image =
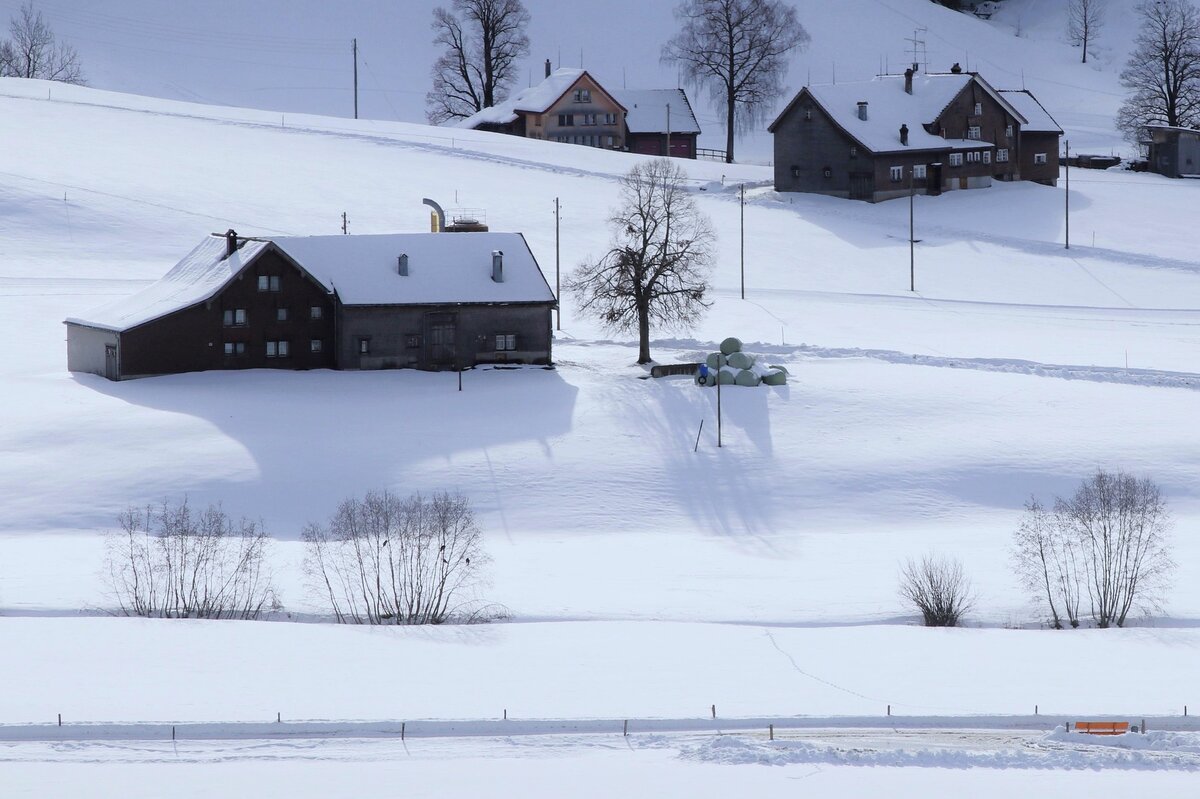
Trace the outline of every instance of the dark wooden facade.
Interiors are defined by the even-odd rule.
[[[1186,128],[1165,126],[1151,126],[1146,129],[1144,143],[1147,147],[1148,162],[1149,170],[1171,178],[1194,177],[1200,176],[1200,130]]]
[[[630,152],[644,155],[657,156],[667,155],[667,135],[663,133],[638,133],[628,132],[627,137],[627,147]],[[670,137],[670,157],[695,159],[697,154],[697,133],[681,133],[671,132]]]

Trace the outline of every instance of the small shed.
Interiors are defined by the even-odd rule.
[[[1200,178],[1200,129],[1160,125],[1153,125],[1146,128],[1144,142],[1148,148],[1148,158],[1149,170],[1173,178]]]
[[[675,157],[695,159],[697,154],[697,138],[701,131],[690,102],[682,89],[670,89],[616,90],[613,94],[626,109],[627,147],[632,152],[647,155],[668,155]]]

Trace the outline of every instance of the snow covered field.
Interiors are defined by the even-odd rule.
[[[459,394],[453,374],[258,371],[180,375],[117,383],[66,372],[63,320],[155,280],[207,233],[326,234],[348,213],[352,233],[420,231],[429,223],[421,198],[485,209],[492,230],[521,230],[554,283],[554,197],[562,198],[563,271],[604,250],[617,179],[636,157],[470,132],[205,106],[3,79],[0,102],[0,327],[10,344],[0,364],[0,684],[0,782],[5,796],[61,795],[204,796],[251,784],[267,795],[335,796],[348,779],[377,790],[402,782],[417,795],[527,795],[532,774],[545,794],[680,793],[715,796],[801,787],[825,796],[1010,795],[1029,791],[1186,793],[1196,770],[1195,740],[1153,738],[1171,757],[1040,736],[1049,725],[1085,714],[1169,719],[1200,705],[1194,678],[1200,663],[1200,437],[1194,418],[1200,380],[1200,275],[1194,226],[1200,183],[1125,172],[1071,173],[1072,248],[1063,249],[1063,189],[1019,184],[916,200],[916,293],[908,292],[908,207],[774,194],[769,167],[698,162],[685,165],[721,240],[712,310],[689,331],[659,334],[651,349],[659,362],[694,361],[729,334],[793,373],[789,386],[723,392],[723,447],[716,448],[715,394],[682,379],[643,380],[632,341],[612,338],[564,299],[555,370],[470,371]],[[321,611],[302,583],[300,527],[327,517],[342,498],[374,488],[463,491],[474,503],[493,562],[486,598],[509,608],[510,624],[380,631],[298,623]],[[1047,632],[1008,568],[1009,544],[1026,497],[1065,494],[1100,466],[1150,475],[1164,488],[1175,517],[1176,580],[1163,609],[1126,630]],[[285,609],[280,622],[165,622],[106,617],[102,535],[126,505],[184,498],[261,520],[275,539],[272,560]],[[970,740],[970,755],[921,755],[932,743],[897,733],[872,738],[790,732],[772,746],[761,729],[720,738],[688,728],[621,735],[478,735],[466,740],[133,741],[25,741],[26,724],[135,722],[404,721],[706,719],[713,704],[722,719],[836,717],[1029,716],[1037,705],[1048,726]],[[1122,147],[1111,127],[1117,55],[1080,68],[1030,4],[1016,0],[990,26],[950,14],[923,0],[891,0],[884,11],[932,25],[938,37],[971,30],[971,65],[986,71],[1019,53],[1030,85],[1069,131],[1095,151]],[[980,598],[966,630],[923,630],[895,595],[899,565],[930,550],[961,558]],[[741,300],[737,185],[746,183],[746,300]],[[837,14],[808,8],[815,44],[837,38]],[[1005,28],[1021,8],[1026,37]]]

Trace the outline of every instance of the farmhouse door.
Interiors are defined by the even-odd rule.
[[[872,173],[851,173],[849,177],[849,198],[857,200],[872,200],[874,191],[874,182]]]
[[[119,377],[119,372],[116,346],[112,345],[105,345],[105,377],[110,380],[117,380]]]
[[[445,313],[443,314],[430,314],[427,318],[426,340],[428,344],[428,359],[429,365],[436,368],[454,366],[457,354],[456,341],[456,319],[454,314]]]

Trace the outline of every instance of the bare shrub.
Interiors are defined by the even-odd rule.
[[[1124,626],[1131,610],[1139,607],[1147,611],[1159,608],[1175,565],[1170,554],[1170,515],[1159,487],[1148,478],[1137,478],[1120,471],[1112,473],[1101,470],[1083,482],[1071,498],[1056,498],[1053,511],[1047,512],[1032,499],[1015,537],[1014,561],[1023,583],[1042,587],[1055,627],[1061,627],[1059,608],[1073,627],[1078,625],[1084,595],[1087,599],[1090,616],[1097,627]]]
[[[131,507],[119,516],[120,532],[110,534],[106,543],[106,573],[108,584],[122,614],[149,617],[228,619],[256,619],[265,611],[281,608],[265,563],[269,540],[260,526],[245,519],[235,522],[216,504],[194,514],[186,500],[176,506],[168,503],[142,510]]]
[[[343,501],[326,526],[309,524],[302,535],[307,546],[305,568],[314,589],[328,601],[337,622],[364,624],[438,624],[454,619],[472,621],[488,610],[474,601],[473,590],[482,583],[482,569],[487,559],[482,550],[482,536],[466,497],[441,492],[427,499],[418,493],[402,499],[384,490]]]
[[[926,627],[958,627],[963,615],[972,608],[974,599],[970,581],[964,574],[961,563],[955,560],[927,555],[918,562],[909,559],[901,573],[900,594],[906,602],[921,612]]]

